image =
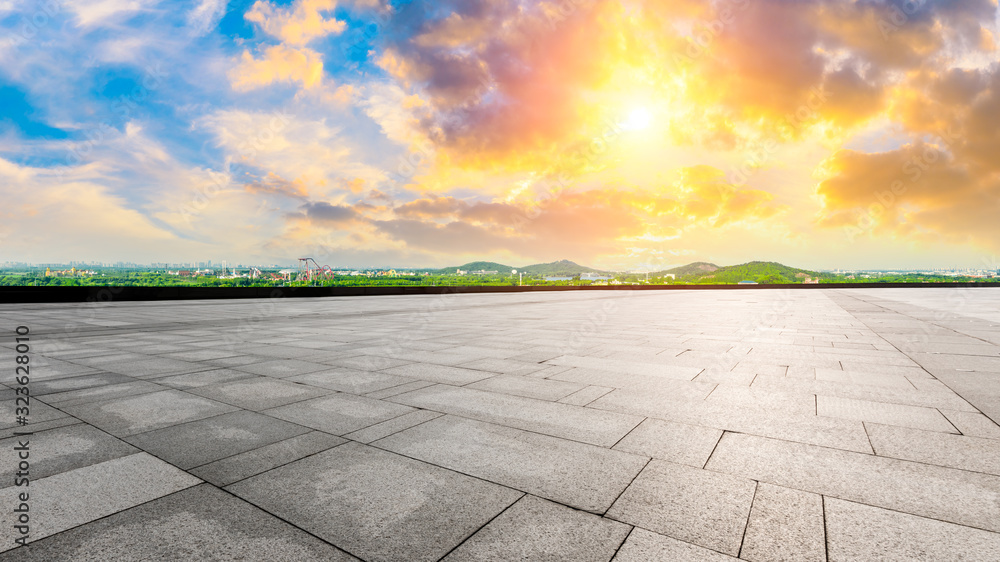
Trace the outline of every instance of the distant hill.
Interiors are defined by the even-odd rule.
[[[556,262],[532,265],[519,269],[519,272],[523,270],[525,274],[551,276],[573,276],[585,273],[606,273],[606,272],[580,265],[568,260],[561,260]]]
[[[477,261],[465,264],[460,266],[450,267],[434,270],[435,273],[444,274],[456,274],[459,269],[466,271],[497,271],[502,274],[509,274],[511,270],[518,268],[494,262]]]
[[[661,276],[665,274],[672,274],[678,277],[684,277],[692,275],[703,275],[712,273],[721,268],[717,265],[705,262],[696,262],[664,271],[657,272],[650,275],[657,276]]]
[[[702,283],[719,284],[737,283],[741,281],[752,281],[762,284],[801,283],[806,277],[826,279],[833,277],[828,274],[794,268],[779,263],[755,261],[738,265],[723,267],[718,267],[711,264],[697,263],[684,266],[656,274],[669,273],[684,270],[685,274],[675,273],[676,277],[674,282],[694,284]]]

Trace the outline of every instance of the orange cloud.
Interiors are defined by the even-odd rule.
[[[291,48],[279,45],[266,48],[261,59],[255,59],[248,50],[243,52],[239,65],[229,72],[229,76],[232,87],[240,92],[268,85],[277,82],[297,82],[306,88],[314,88],[321,83],[323,72],[323,64],[321,56],[312,50]]]
[[[337,6],[336,0],[299,0],[289,8],[282,9],[265,0],[258,0],[245,15],[246,20],[257,24],[259,28],[269,35],[289,45],[302,47],[316,39],[332,34],[340,34],[344,29],[347,23],[331,18],[327,20],[322,13],[333,11]]]

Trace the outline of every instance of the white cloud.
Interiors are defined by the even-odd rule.
[[[202,0],[187,14],[187,22],[191,29],[192,34],[198,36],[204,35],[216,27],[226,12],[228,0]]]

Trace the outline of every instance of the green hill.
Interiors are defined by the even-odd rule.
[[[583,273],[606,273],[606,272],[583,266],[567,260],[561,260],[556,262],[532,265],[521,268],[525,274],[549,276],[572,276],[579,275]]]
[[[690,264],[651,274],[651,276],[662,276],[665,274],[674,274],[677,278],[695,275],[705,275],[710,274],[721,268],[717,265],[705,262],[695,262]]]
[[[518,268],[494,262],[477,261],[465,264],[460,266],[450,267],[434,270],[435,273],[442,274],[456,274],[459,269],[466,271],[497,271],[502,274],[509,274],[511,270]]]
[[[752,281],[762,284],[801,283],[807,277],[825,279],[832,278],[832,275],[794,268],[779,263],[755,261],[738,265],[717,268],[713,270],[706,268],[692,268],[692,266],[711,266],[711,264],[691,264],[670,270],[662,273],[672,273],[676,270],[686,271],[686,274],[676,274],[675,283],[700,284],[733,284],[742,281]]]

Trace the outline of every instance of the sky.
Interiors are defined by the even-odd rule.
[[[1000,60],[997,0],[442,0],[194,0],[0,0],[0,261],[55,262],[82,261],[292,263],[306,255],[334,267],[441,267],[485,259],[515,266],[566,259],[605,269],[657,270],[701,260],[725,266],[759,259],[812,269],[860,268],[1000,267]]]

